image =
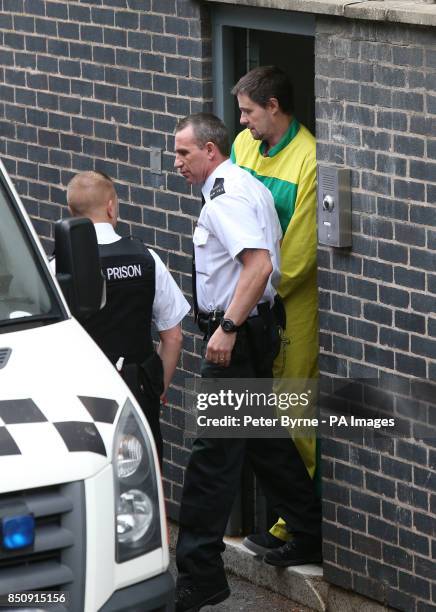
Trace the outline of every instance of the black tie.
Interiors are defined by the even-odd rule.
[[[194,317],[194,321],[197,322],[198,320],[198,315],[199,311],[197,298],[196,277],[195,254],[195,248],[193,244],[192,257],[192,293],[193,301]],[[205,203],[205,197],[201,194],[202,206],[203,207]]]

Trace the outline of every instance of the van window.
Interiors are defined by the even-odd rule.
[[[14,206],[9,193],[4,185],[0,183],[0,332],[3,327],[12,325],[16,327],[54,322],[64,318],[57,296],[48,281],[48,277],[28,231]]]

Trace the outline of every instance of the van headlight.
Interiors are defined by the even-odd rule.
[[[127,400],[124,406],[116,429],[112,461],[113,465],[115,497],[116,537],[116,561],[120,563],[144,554],[162,546],[161,537],[157,480],[154,459],[148,435],[131,402]]]

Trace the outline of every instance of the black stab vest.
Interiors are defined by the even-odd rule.
[[[111,244],[99,245],[99,251],[102,270],[106,280],[106,304],[104,308],[84,321],[82,325],[114,365],[120,357],[124,357],[126,363],[142,363],[154,350],[151,333],[152,309],[155,293],[155,263],[153,257],[139,239],[123,238]]]

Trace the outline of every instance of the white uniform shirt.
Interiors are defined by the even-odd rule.
[[[237,255],[245,249],[264,249],[270,252],[273,270],[260,303],[268,301],[272,304],[280,278],[280,241],[282,233],[271,193],[262,183],[227,159],[216,168],[203,185],[202,190],[205,201],[193,237],[195,250],[197,299],[200,312],[208,312],[216,309],[226,311],[232,299],[242,270],[242,264]]]

